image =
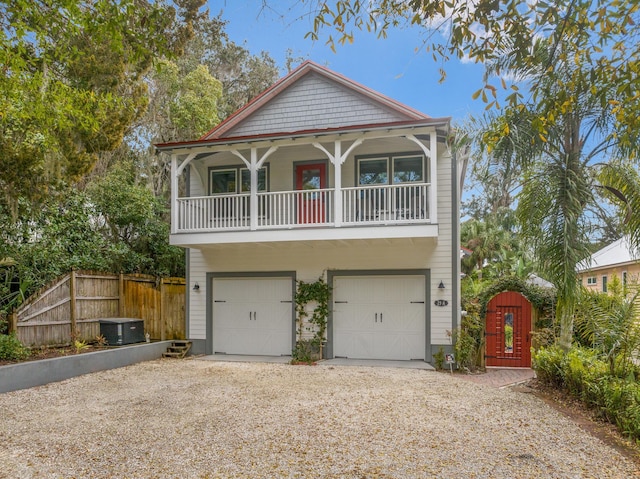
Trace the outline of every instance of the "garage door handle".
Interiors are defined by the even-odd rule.
[[[380,321],[382,324],[383,318],[383,313],[380,313]]]
[[[375,322],[379,321],[378,320],[378,313],[375,313]]]
[[[344,304],[348,303],[348,301],[334,301],[334,303],[339,304],[337,303]]]
[[[257,320],[257,312],[253,312],[254,320],[254,321]]]
[[[426,302],[422,301],[411,301],[410,304],[423,304]]]
[[[280,303],[291,303],[294,301],[288,300],[281,300]]]
[[[226,300],[214,300],[215,303],[226,303]]]

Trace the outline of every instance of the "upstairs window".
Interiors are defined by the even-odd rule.
[[[594,275],[593,277],[587,277],[587,285],[596,285],[597,283],[597,279]]]
[[[209,195],[215,195],[232,193],[236,193],[237,185],[237,169],[219,169],[210,171],[210,188]]]
[[[236,167],[209,168],[209,195],[235,194],[242,193],[249,193],[251,186],[250,171],[246,168]],[[268,190],[268,167],[267,165],[258,171],[258,191],[263,192]]]
[[[358,165],[358,180],[359,185],[388,184],[388,158],[376,158],[374,159],[359,160]]]
[[[393,158],[393,183],[396,184],[402,183],[423,182],[424,178],[423,171],[423,158],[420,156],[410,156],[408,157],[401,157]]]
[[[402,156],[392,156],[361,158],[357,159],[357,177],[358,185],[377,185],[398,184],[425,182],[425,174],[424,157],[421,155],[404,155]]]

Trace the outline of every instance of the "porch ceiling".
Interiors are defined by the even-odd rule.
[[[387,245],[436,244],[438,236],[438,224],[429,224],[427,225],[409,225],[399,226],[344,228],[313,228],[298,230],[273,230],[243,231],[207,233],[187,233],[171,235],[170,240],[172,245],[204,250],[213,250],[223,248],[231,248],[258,247],[271,249],[282,247],[290,248],[295,247],[301,247],[313,249],[328,248],[347,245],[357,247],[383,244]]]

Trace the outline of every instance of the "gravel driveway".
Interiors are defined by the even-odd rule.
[[[489,388],[431,371],[378,368],[208,362],[197,360],[159,360],[79,377],[59,383],[0,395],[0,477],[15,478],[396,478],[640,478],[639,470],[628,460],[528,393]]]

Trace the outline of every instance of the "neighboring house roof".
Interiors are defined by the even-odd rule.
[[[533,273],[528,276],[526,283],[532,285],[541,287],[546,288],[552,288],[554,287],[553,283],[550,282],[544,279]]]
[[[625,236],[594,253],[589,260],[583,262],[578,265],[578,272],[582,272],[636,262],[637,258],[633,253],[630,246],[628,237]]]
[[[310,61],[306,61],[301,65],[196,141],[164,143],[155,146],[161,150],[179,147],[183,148],[237,142],[309,136],[346,131],[371,130],[382,128],[393,128],[449,125],[451,118],[432,118],[412,108],[387,97],[341,75]]]

